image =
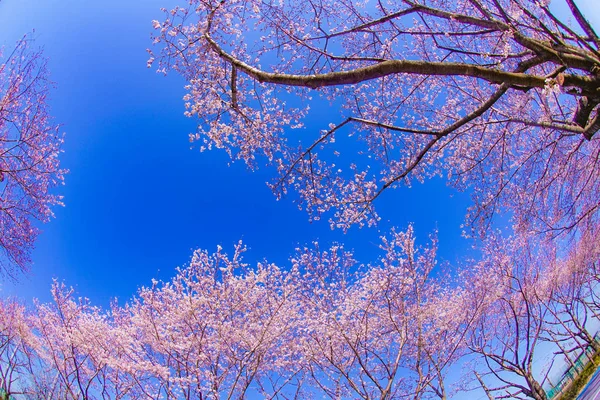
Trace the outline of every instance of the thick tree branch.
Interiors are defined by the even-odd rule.
[[[460,63],[401,60],[389,60],[369,66],[356,68],[348,71],[333,72],[321,74],[303,75],[265,72],[246,63],[236,58],[221,48],[209,35],[205,34],[206,39],[216,53],[223,59],[260,82],[302,87],[314,88],[354,84],[395,74],[407,74],[437,76],[460,76],[471,77],[485,80],[491,83],[511,85],[532,88],[544,88],[546,84],[546,77],[514,72],[509,72],[482,67],[475,65]],[[564,86],[586,89],[600,86],[600,79],[596,78],[569,74],[564,74]]]

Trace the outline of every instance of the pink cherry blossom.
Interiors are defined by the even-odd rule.
[[[319,1],[287,2],[258,2],[251,0],[212,2],[195,0],[166,12],[162,22],[155,23],[155,56],[160,71],[175,71],[187,79],[186,115],[199,119],[197,132],[190,136],[205,149],[220,148],[254,168],[264,163],[275,167],[278,175],[270,186],[279,198],[292,190],[299,195],[299,203],[314,219],[328,214],[333,228],[377,223],[376,200],[388,189],[443,174],[454,187],[471,192],[473,200],[466,219],[474,233],[485,234],[494,215],[509,211],[515,230],[559,233],[586,226],[597,219],[600,189],[598,132],[600,125],[598,113],[600,78],[600,39],[573,1],[567,0],[572,16],[555,15],[546,2],[505,0],[416,1],[408,0],[386,3]],[[320,131],[309,131],[301,127],[321,107],[332,108]],[[574,18],[578,27],[569,27],[568,17]]]
[[[30,254],[39,231],[34,224],[35,221],[47,222],[53,215],[50,207],[61,204],[61,197],[51,192],[52,188],[62,183],[65,171],[60,169],[58,158],[63,140],[63,136],[49,114],[48,93],[51,86],[45,60],[40,52],[32,49],[31,39],[26,36],[16,44],[15,48],[0,55],[0,254],[0,266],[5,273],[11,273],[14,267],[25,271],[30,265]]]

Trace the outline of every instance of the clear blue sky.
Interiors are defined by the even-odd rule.
[[[84,1],[80,0],[1,0],[0,5],[0,44],[9,48],[24,34],[35,29],[36,44],[43,47],[57,88],[52,93],[52,113],[67,135],[62,159],[63,167],[70,169],[65,186],[60,188],[66,206],[55,210],[56,218],[44,226],[33,255],[34,264],[30,273],[17,283],[2,282],[2,295],[15,294],[24,299],[35,297],[48,301],[51,278],[56,277],[77,288],[80,295],[88,297],[96,304],[106,306],[111,298],[128,299],[139,285],[148,285],[151,278],[169,279],[176,266],[185,264],[195,248],[215,249],[218,243],[228,249],[240,238],[250,247],[249,260],[267,259],[284,264],[296,246],[318,240],[324,245],[338,240],[355,249],[359,260],[371,261],[378,252],[378,229],[354,229],[345,235],[340,231],[331,231],[326,221],[310,224],[304,212],[299,211],[290,198],[277,202],[264,183],[272,178],[272,170],[263,168],[252,174],[241,163],[228,167],[228,157],[221,151],[202,153],[190,147],[187,134],[194,131],[194,121],[183,117],[183,81],[174,74],[166,78],[146,68],[146,48],[150,47],[151,20],[161,18],[160,8],[173,6],[173,0]],[[418,237],[424,241],[428,233],[437,226],[440,233],[440,251],[442,258],[454,262],[470,245],[460,237],[460,227],[469,198],[446,187],[438,180],[410,188],[388,192],[378,205],[383,219],[382,232],[393,225],[402,228],[414,221]],[[580,0],[581,6],[589,11],[596,0]],[[313,126],[322,128],[328,121],[312,120]],[[591,17],[599,27],[600,16],[597,9]]]

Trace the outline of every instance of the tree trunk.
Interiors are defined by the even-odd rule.
[[[548,400],[546,393],[541,386],[533,377],[529,376],[526,378],[530,391],[529,393],[524,393],[528,396],[536,400]]]

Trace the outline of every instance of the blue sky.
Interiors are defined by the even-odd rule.
[[[262,168],[252,174],[241,162],[228,167],[228,156],[219,151],[201,153],[188,142],[188,134],[194,131],[194,121],[183,117],[183,81],[175,75],[164,77],[146,68],[146,48],[150,47],[151,20],[163,16],[158,8],[173,6],[173,0],[84,1],[78,0],[2,0],[0,4],[0,44],[9,48],[24,34],[35,29],[36,45],[43,47],[56,88],[52,93],[52,112],[67,134],[61,163],[70,170],[64,187],[58,188],[67,206],[55,210],[56,218],[44,226],[33,255],[32,271],[17,282],[4,282],[1,289],[4,295],[14,294],[24,299],[37,298],[48,300],[51,281],[54,277],[76,287],[79,293],[104,306],[114,297],[129,299],[139,285],[148,285],[151,278],[167,279],[173,275],[175,267],[186,263],[195,248],[215,249],[218,243],[229,249],[241,238],[250,247],[249,260],[269,259],[283,265],[297,246],[317,240],[324,244],[338,241],[355,250],[359,261],[371,261],[377,255],[378,229],[354,229],[345,235],[340,231],[331,231],[326,221],[309,223],[306,214],[298,210],[291,197],[278,202],[264,183],[273,177],[271,169]],[[469,197],[445,187],[441,181],[430,181],[412,188],[388,192],[378,205],[384,220],[380,228],[384,232],[392,225],[402,228],[414,221],[418,237],[423,241],[436,226],[439,230],[441,258],[454,262],[468,249],[470,243],[460,238],[460,227]],[[579,4],[589,12],[595,0],[580,0]],[[600,27],[600,13],[597,8],[589,17]]]

